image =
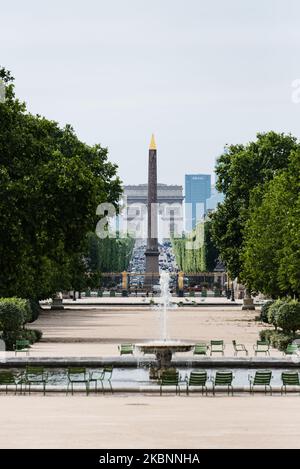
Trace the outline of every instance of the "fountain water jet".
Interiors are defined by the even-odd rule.
[[[135,346],[143,353],[155,354],[157,362],[157,367],[154,373],[149,373],[155,378],[160,375],[161,371],[171,368],[172,355],[176,352],[185,352],[189,351],[193,348],[194,344],[180,341],[178,340],[168,340],[167,329],[167,319],[168,311],[178,306],[172,302],[169,286],[170,277],[168,272],[163,271],[160,275],[160,287],[161,291],[160,304],[156,307],[160,312],[161,334],[161,340],[142,343]]]

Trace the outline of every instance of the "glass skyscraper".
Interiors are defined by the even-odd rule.
[[[211,175],[203,174],[186,174],[185,177],[185,208],[186,230],[190,231],[196,227],[197,222],[204,218],[207,209],[206,204],[207,199],[211,198]]]

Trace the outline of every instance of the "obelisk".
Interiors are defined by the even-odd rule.
[[[148,208],[147,206],[148,214],[147,239],[147,248],[145,254],[146,258],[145,281],[145,285],[149,290],[153,284],[157,284],[159,277],[159,261],[158,238],[158,216],[157,193],[157,149],[153,133],[152,135],[149,150],[148,173]]]

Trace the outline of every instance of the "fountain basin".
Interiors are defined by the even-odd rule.
[[[191,350],[195,344],[186,342],[176,341],[162,340],[164,341],[153,341],[145,343],[136,344],[136,348],[140,351],[145,354],[155,354],[157,363],[157,369],[161,370],[170,368],[171,366],[172,357],[173,353],[178,352],[187,352]]]

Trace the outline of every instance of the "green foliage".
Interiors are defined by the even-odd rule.
[[[38,318],[41,311],[41,309],[38,301],[36,300],[31,299],[29,300],[28,300],[30,305],[31,311],[31,316],[28,322],[32,322],[36,320]]]
[[[115,238],[108,238],[101,239],[94,233],[88,233],[88,242],[87,257],[86,259],[88,267],[88,271],[91,273],[100,272],[121,272],[127,270],[131,258],[135,240],[130,236],[122,238],[117,237]]]
[[[270,306],[275,302],[272,300],[264,303],[261,308],[259,319],[263,322],[265,323],[269,323],[268,314],[268,313]]]
[[[186,237],[172,239],[172,244],[176,259],[177,264],[181,270],[187,273],[210,271],[213,271],[216,265],[218,258],[218,252],[212,238],[212,222],[208,220],[203,223],[199,223],[196,227],[195,230]]]
[[[18,339],[27,339],[32,344],[38,341],[42,338],[42,331],[37,329],[25,329],[21,331],[18,337]]]
[[[13,297],[15,298],[0,298],[0,321],[2,332],[2,338],[5,342],[7,350],[13,350],[13,346],[15,345],[17,339],[28,339],[32,343],[38,341],[42,336],[42,332],[36,329],[34,330],[24,329],[25,323],[33,319],[33,315],[29,301],[19,298]]]
[[[212,227],[213,237],[222,259],[225,263],[229,272],[232,277],[238,277],[242,273],[244,261],[243,253],[245,238],[245,229],[251,210],[249,205],[259,206],[266,186],[279,172],[288,167],[291,152],[297,148],[296,139],[290,135],[278,134],[274,132],[263,134],[258,134],[256,142],[251,142],[246,145],[230,145],[218,160],[216,168],[217,180],[217,189],[225,195],[224,201],[212,215]],[[243,275],[244,281],[251,289],[255,276]],[[265,234],[261,231],[255,235],[259,238]],[[263,263],[262,258],[258,260]]]
[[[277,326],[281,328],[285,333],[293,332],[293,334],[300,329],[300,306],[299,302],[295,300],[290,301],[282,304],[279,308],[276,315],[276,320]]]
[[[265,329],[267,330],[261,330],[259,334],[260,335],[260,339],[269,342],[271,346],[278,349],[282,351],[286,350],[288,344],[292,343],[292,341],[296,338],[295,335],[287,333],[277,331],[269,329]]]
[[[244,263],[242,277],[251,283],[255,289],[274,297],[286,295],[300,297],[300,197],[300,150],[298,149],[290,154],[288,168],[275,176],[274,180],[267,184],[262,199],[261,205],[257,206],[255,198],[253,199],[250,216],[245,229],[245,240],[243,257]]]
[[[19,298],[0,298],[0,314],[3,331],[10,330],[10,331],[14,330],[18,330],[22,328],[25,323],[28,319],[28,313],[27,304],[26,300],[23,300]]]
[[[99,145],[89,146],[79,140],[70,125],[61,129],[56,122],[48,120],[40,116],[33,116],[26,111],[26,106],[15,98],[12,78],[6,70],[0,68],[0,74],[6,85],[6,101],[0,104],[0,295],[38,299],[47,298],[57,291],[70,288],[73,275],[71,271],[77,261],[82,262],[86,234],[95,228],[99,218],[96,214],[96,207],[103,202],[110,202],[116,205],[122,191],[120,181],[116,175],[117,167],[109,162],[107,149]]]
[[[274,325],[275,329],[277,329],[277,316],[279,309],[285,302],[279,299],[272,303],[268,309],[267,318],[268,316],[268,323]]]
[[[2,331],[2,339],[5,341],[7,350],[12,350],[14,344],[17,338],[19,338],[20,334],[25,323],[28,319],[29,310],[27,301],[19,298],[0,298],[0,319]]]

